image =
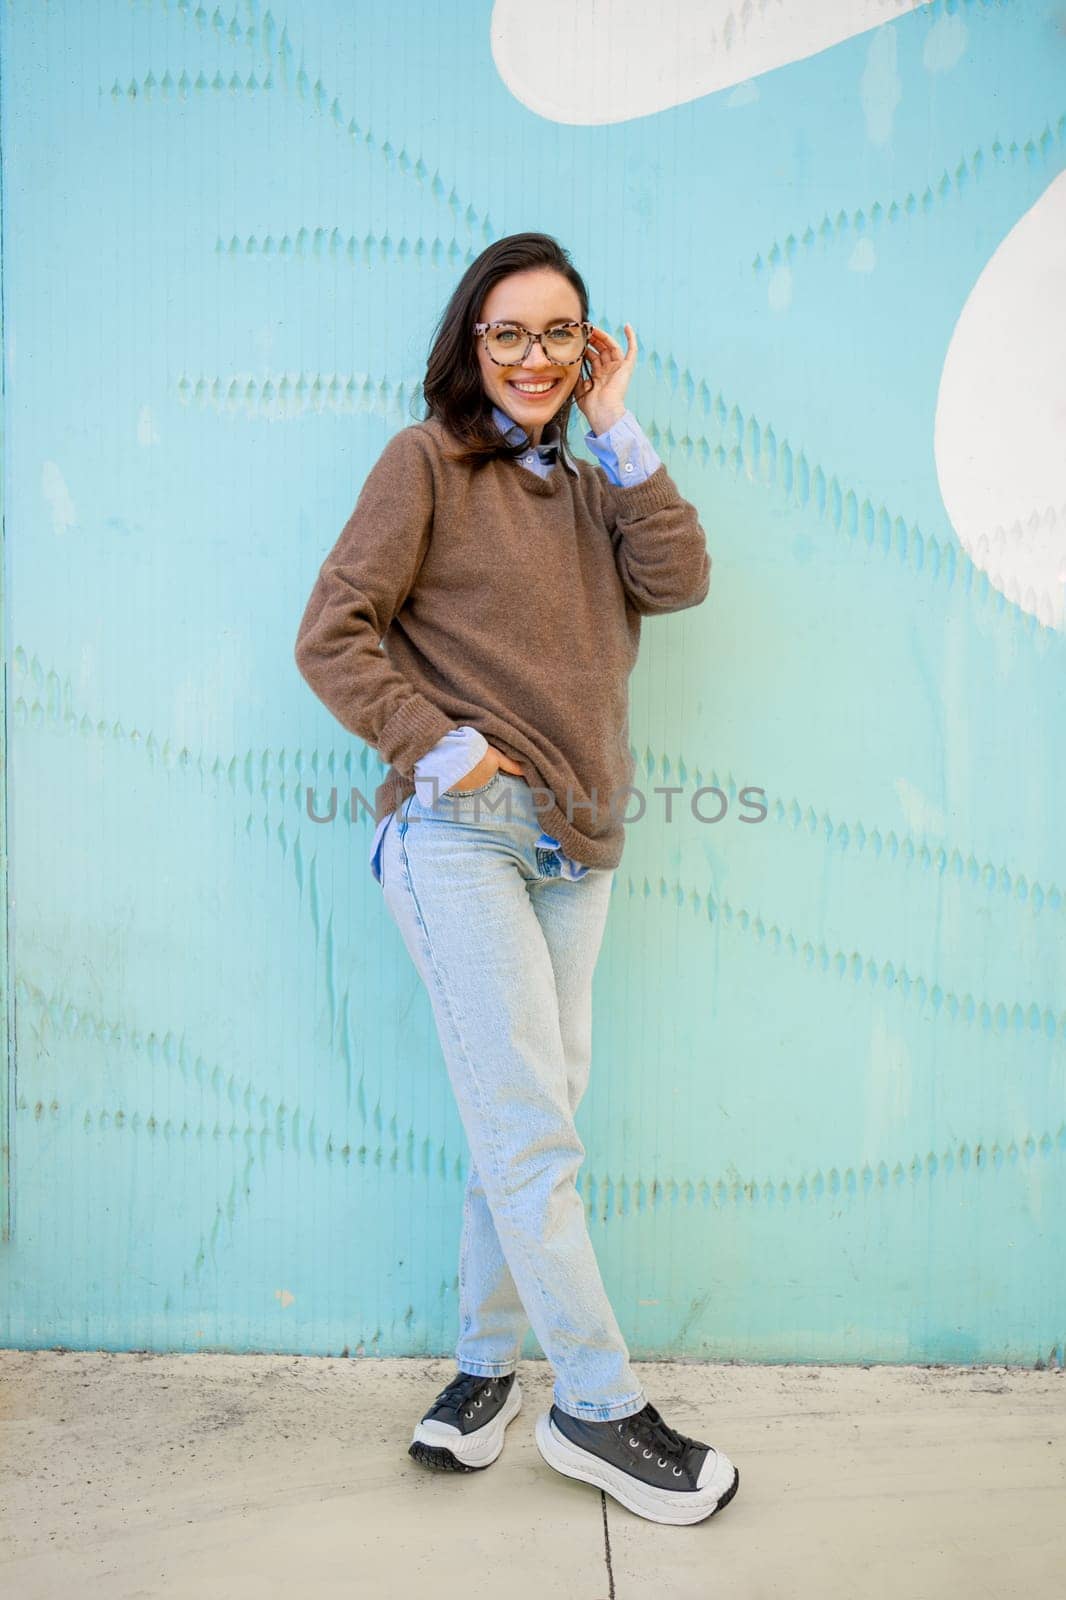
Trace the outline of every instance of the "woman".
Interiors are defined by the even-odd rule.
[[[686,1524],[710,1516],[734,1495],[740,1475],[722,1451],[670,1429],[644,1395],[604,1289],[574,1179],[586,1152],[573,1123],[591,1068],[591,984],[624,837],[623,817],[634,769],[628,746],[628,679],[636,660],[642,618],[695,606],[708,594],[711,562],[695,508],[682,497],[623,399],[638,355],[634,331],[626,324],[627,351],[588,319],[588,291],[565,251],[548,235],[523,232],[488,246],[462,276],[438,325],[423,386],[428,415],[392,437],[368,476],[351,517],[322,567],[299,629],[295,655],[301,674],[344,726],[379,751],[390,767],[378,790],[371,867],[428,994],[471,1154],[460,1245],[458,1371],[416,1426],[409,1453],[430,1467],[468,1471],[496,1460],[521,1399],[515,1368],[529,1318],[555,1375],[552,1407],[536,1424],[537,1446],[551,1467],[598,1486],[647,1519]],[[569,456],[567,429],[574,401],[585,416],[595,466]]]

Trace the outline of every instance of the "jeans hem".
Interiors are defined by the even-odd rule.
[[[557,1389],[553,1394],[553,1401],[560,1410],[580,1420],[595,1422],[600,1421],[614,1421],[634,1414],[643,1409],[647,1402],[646,1392],[641,1388],[637,1393],[623,1400],[606,1404],[597,1404],[570,1400],[561,1395]]]
[[[467,1361],[456,1355],[457,1364],[461,1370],[477,1376],[492,1377],[506,1376],[516,1371],[516,1364],[512,1362],[503,1362]]]

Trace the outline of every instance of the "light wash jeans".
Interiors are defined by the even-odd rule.
[[[587,1084],[591,1061],[591,984],[606,922],[614,869],[592,869],[578,880],[561,876],[558,855],[535,845],[543,829],[525,778],[499,771],[480,789],[440,794],[434,803],[431,784],[400,803],[382,836],[382,895],[429,994],[444,1059],[470,1149],[460,1249],[458,1366],[487,1377],[513,1372],[529,1322],[555,1374],[553,1400],[564,1411],[588,1421],[610,1421],[642,1410],[646,1399],[603,1285],[575,1178],[586,1153],[573,1119]]]

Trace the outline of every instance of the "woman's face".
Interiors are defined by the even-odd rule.
[[[582,362],[563,367],[548,358],[539,342],[534,343],[523,361],[512,366],[498,365],[489,358],[481,338],[477,336],[477,352],[483,387],[488,398],[522,426],[533,444],[539,443],[544,425],[550,422],[579,382]],[[515,272],[493,285],[483,302],[477,321],[515,321],[533,332],[544,332],[553,321],[582,321],[581,303],[577,292],[563,275],[551,269],[539,268]],[[527,386],[532,384],[540,392],[530,392]],[[551,387],[539,389],[546,382]]]

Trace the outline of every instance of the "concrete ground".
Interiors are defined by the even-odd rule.
[[[520,1363],[524,1402],[499,1460],[484,1472],[444,1475],[419,1467],[406,1453],[413,1424],[455,1369],[452,1360],[191,1356],[0,1350],[0,1591],[11,1600],[172,1597],[206,1600],[335,1597],[540,1600],[690,1600],[900,1600],[1064,1600],[1066,1584],[1066,1373],[1001,1368],[817,1367],[638,1363],[648,1394],[672,1426],[721,1446],[740,1468],[740,1491],[719,1514],[691,1528],[648,1524],[596,1490],[553,1473],[536,1451],[533,1422],[550,1401],[551,1377],[545,1362]]]

